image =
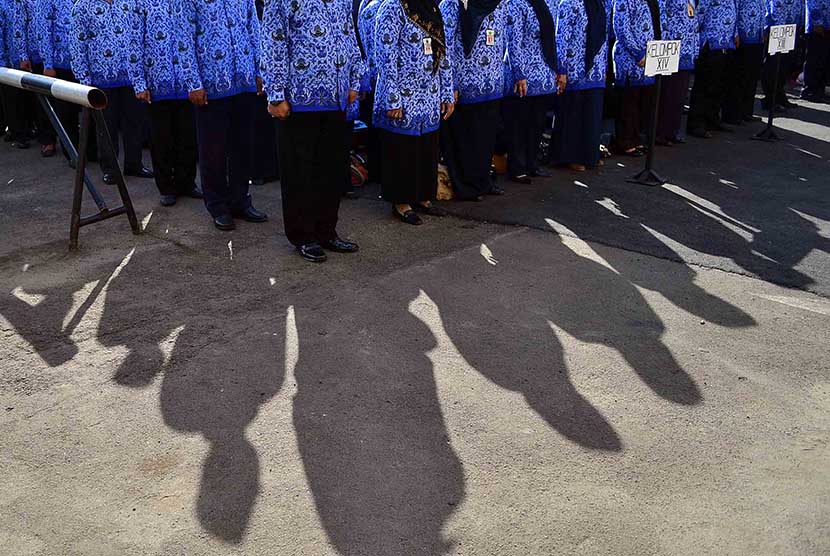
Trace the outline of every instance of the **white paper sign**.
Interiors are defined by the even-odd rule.
[[[649,77],[657,75],[670,75],[678,72],[679,66],[681,41],[677,40],[671,40],[667,41],[649,41],[647,45],[645,69],[645,75]]]
[[[796,24],[790,24],[786,25],[779,25],[770,27],[768,46],[768,54],[786,53],[794,50],[796,38]]]

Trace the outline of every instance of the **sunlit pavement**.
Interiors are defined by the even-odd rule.
[[[272,216],[268,225],[241,224],[233,234],[215,231],[197,200],[161,209],[150,181],[129,182],[145,232],[133,237],[124,218],[82,229],[80,252],[66,251],[71,177],[60,161],[0,146],[0,543],[3,555],[139,555],[262,554],[347,555],[738,555],[821,554],[830,552],[830,362],[830,138],[827,106],[806,105],[783,120],[780,145],[748,141],[760,126],[658,152],[657,167],[672,183],[654,190],[623,182],[643,161],[613,157],[599,173],[561,173],[531,186],[507,185],[509,196],[447,207],[457,216],[410,228],[393,220],[372,189],[343,205],[341,231],[362,244],[360,255],[332,255],[327,264],[313,267],[294,256],[281,232],[278,187],[253,188],[255,204]]]

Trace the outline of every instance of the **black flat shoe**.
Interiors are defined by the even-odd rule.
[[[487,194],[487,195],[498,196],[502,196],[506,194],[506,191],[502,188],[498,186],[494,185]]]
[[[175,205],[177,201],[177,195],[160,195],[160,202],[161,206],[167,207]]]
[[[27,149],[31,146],[27,140],[14,140],[11,142],[11,146],[18,149]]]
[[[243,220],[247,222],[256,223],[262,223],[268,221],[268,215],[258,210],[251,206],[240,212],[234,212],[233,215],[236,218]]]
[[[533,171],[530,174],[531,177],[535,177],[546,178],[551,177],[554,175],[552,173],[546,170],[539,168],[538,168]]]
[[[412,207],[415,211],[420,213],[435,217],[444,217],[449,214],[443,209],[432,204],[426,206],[419,204],[417,204]]]
[[[108,185],[114,185],[117,183],[117,179],[115,174],[109,173],[105,173],[103,176],[103,182]]]
[[[525,174],[517,176],[512,176],[509,178],[511,182],[526,185],[532,184],[532,180],[530,176]]]
[[[336,236],[333,240],[320,242],[320,245],[323,249],[340,253],[354,253],[359,251],[359,247],[356,243],[344,240]]]
[[[421,225],[423,221],[412,209],[408,210],[403,213],[401,213],[396,209],[393,208],[393,215],[403,222],[407,224],[414,225]]]
[[[257,186],[262,186],[265,184],[265,180],[260,178],[255,178],[257,179],[252,179],[249,181],[250,185]]]
[[[297,250],[301,257],[307,261],[315,263],[321,263],[327,261],[327,256],[320,245],[315,242],[298,246]]]
[[[214,217],[213,221],[216,228],[222,231],[230,231],[235,229],[235,224],[233,218],[229,215],[219,215],[221,216]]]
[[[142,168],[136,169],[127,170],[123,173],[128,176],[146,179],[149,179],[154,177],[153,171],[145,167],[140,167]]]

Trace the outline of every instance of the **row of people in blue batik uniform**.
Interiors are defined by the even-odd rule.
[[[308,260],[324,260],[323,248],[352,252],[358,247],[337,237],[336,225],[352,120],[361,115],[372,124],[376,152],[374,174],[396,217],[412,225],[422,223],[421,214],[442,215],[434,204],[439,159],[446,163],[457,199],[478,201],[505,192],[490,179],[491,160],[499,135],[507,146],[510,178],[525,183],[544,173],[537,165],[540,141],[551,106],[556,105],[549,161],[579,170],[598,165],[607,84],[613,81],[616,106],[615,148],[623,154],[642,155],[641,132],[651,101],[652,80],[643,73],[646,43],[657,38],[682,40],[681,71],[666,80],[659,118],[660,143],[668,144],[680,138],[681,113],[692,70],[695,74],[687,133],[703,137],[752,117],[755,89],[761,72],[765,29],[771,24],[804,23],[809,34],[805,95],[813,100],[822,98],[828,48],[829,0],[749,0],[441,0],[271,0],[266,3],[237,0],[0,0],[0,58],[7,65],[100,87],[107,92],[106,130],[100,130],[99,146],[106,144],[105,131],[124,144],[124,169],[129,175],[152,176],[140,158],[145,120],[149,120],[151,155],[163,205],[173,204],[179,195],[202,196],[217,228],[233,229],[235,217],[259,223],[268,217],[253,207],[248,190],[256,122],[266,113],[275,119],[286,236]],[[783,83],[764,78],[766,102],[786,108]],[[57,113],[72,137],[77,136],[77,110],[57,102]],[[115,161],[103,147],[100,156],[106,182],[114,181]],[[197,160],[200,166],[201,192],[195,185]]]

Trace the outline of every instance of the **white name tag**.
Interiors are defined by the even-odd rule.
[[[427,55],[432,55],[433,52],[432,47],[432,42],[431,37],[428,37],[423,39],[423,44],[424,54]]]
[[[786,53],[791,51],[795,48],[796,32],[796,24],[770,26],[768,52],[770,54]]]
[[[670,75],[678,72],[679,66],[681,41],[649,41],[647,45],[646,62],[644,70],[645,75],[650,77],[657,75]]]
[[[494,46],[495,44],[495,31],[491,29],[487,29],[486,32],[486,45],[489,46]]]

